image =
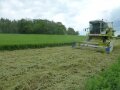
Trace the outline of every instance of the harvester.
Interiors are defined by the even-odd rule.
[[[106,22],[102,20],[93,20],[95,21],[90,21],[89,24],[89,28],[88,28],[84,30],[88,32],[86,36],[86,40],[82,42],[77,42],[73,44],[73,47],[76,47],[78,45],[81,47],[89,47],[98,48],[102,49],[101,48],[108,53],[112,52],[113,48],[113,42],[114,32],[115,32],[113,28],[113,22]]]

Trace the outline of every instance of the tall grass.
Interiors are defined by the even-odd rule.
[[[84,39],[84,37],[72,35],[48,35],[32,34],[27,35],[29,34],[0,34],[0,50],[9,49],[9,50],[13,49],[17,49],[32,48],[45,47],[49,46],[48,47],[56,46],[67,45],[71,45],[72,42],[80,41]]]
[[[113,64],[109,69],[103,72],[99,75],[94,77],[89,80],[88,81],[86,85],[86,90],[120,90],[120,58],[119,58],[117,63]]]

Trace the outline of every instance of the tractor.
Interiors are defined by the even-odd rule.
[[[106,51],[108,53],[112,52],[113,48],[113,42],[114,32],[115,32],[113,28],[113,22],[106,22],[102,20],[93,20],[95,21],[90,21],[89,24],[89,28],[88,28],[84,30],[88,32],[86,36],[86,40],[82,42],[77,42],[72,45],[74,47],[76,47],[78,45],[81,47],[85,46],[86,47],[101,48],[103,48],[105,52]]]

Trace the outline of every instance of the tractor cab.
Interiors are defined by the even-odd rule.
[[[89,29],[88,40],[95,40],[93,39],[97,40],[102,41],[105,43],[108,39],[112,38],[114,34],[112,22],[106,22],[102,20],[96,20],[94,21],[90,21],[89,24]]]
[[[90,28],[90,34],[106,34],[106,31],[105,30],[107,29],[108,25],[107,23],[101,20],[102,21],[99,20],[95,20],[97,21],[91,21],[89,22],[90,26],[89,30]]]

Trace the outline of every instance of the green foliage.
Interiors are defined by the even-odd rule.
[[[103,72],[99,75],[91,78],[87,83],[86,88],[86,90],[120,90],[120,58],[119,58],[117,63],[113,64],[110,68]]]
[[[60,22],[55,22],[47,20],[35,19],[32,20],[28,19],[14,20],[12,21],[8,19],[5,19],[1,18],[0,21],[0,33],[13,33],[28,34],[51,34],[64,35],[68,34],[73,35],[78,35],[79,33],[73,29],[72,28],[72,33],[68,28],[68,32],[65,26]]]
[[[85,38],[84,37],[71,35],[48,35],[32,34],[27,35],[29,34],[0,34],[0,49],[3,50],[7,49],[10,50],[17,49],[32,48],[48,47],[58,46],[65,45],[71,45],[72,42],[81,41]]]
[[[116,36],[119,37],[120,37],[120,35]]]
[[[68,34],[71,35],[75,35],[76,33],[73,28],[70,28],[69,26],[68,30]]]

